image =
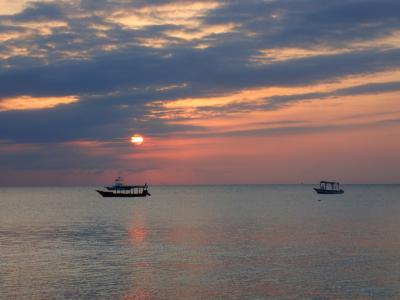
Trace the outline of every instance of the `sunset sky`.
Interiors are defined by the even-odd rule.
[[[0,0],[0,186],[17,185],[98,185],[108,183],[121,174],[128,183],[171,184],[275,183],[314,183],[320,180],[336,180],[346,183],[400,183],[400,0],[231,0],[190,1],[178,0],[71,0],[51,1]],[[134,134],[145,137],[141,145],[130,143]]]

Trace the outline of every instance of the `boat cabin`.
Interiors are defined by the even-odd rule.
[[[324,181],[320,181],[319,188],[314,188],[315,191],[319,194],[342,194],[344,193],[343,189],[340,188],[340,186],[339,182]]]
[[[320,184],[320,189],[325,190],[331,189],[332,190],[340,190],[340,184],[341,183],[337,182],[321,181]]]

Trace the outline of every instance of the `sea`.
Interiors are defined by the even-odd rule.
[[[210,186],[150,186],[152,197],[119,199],[101,198],[95,191],[95,187],[0,188],[0,299],[400,299],[400,185],[344,185],[345,195],[317,195],[309,185],[232,185]]]

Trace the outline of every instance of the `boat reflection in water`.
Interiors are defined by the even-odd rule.
[[[151,195],[148,191],[148,186],[147,184],[143,185],[124,185],[123,183],[123,179],[119,176],[115,181],[114,185],[106,187],[107,191],[100,190],[96,190],[101,196],[106,197],[142,197],[151,196]]]
[[[343,194],[345,190],[341,189],[340,190],[340,185],[338,182],[322,181],[321,181],[319,185],[319,188],[314,188],[315,191],[319,194]]]

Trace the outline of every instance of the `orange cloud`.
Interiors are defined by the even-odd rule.
[[[281,61],[327,55],[335,55],[357,51],[361,51],[376,48],[389,50],[390,49],[400,49],[400,31],[396,30],[385,36],[369,40],[358,40],[348,43],[345,47],[337,48],[327,45],[317,45],[310,48],[281,48],[261,49],[258,55],[251,58],[251,61],[257,63],[262,63],[266,64]]]
[[[172,37],[173,37],[189,41],[203,38],[207,36],[218,34],[226,33],[232,31],[236,27],[235,24],[222,24],[220,25],[216,25],[200,26],[202,27],[195,29],[197,30],[175,30],[167,31],[166,34]]]
[[[22,11],[27,7],[29,3],[38,2],[39,2],[39,0],[0,0],[0,15],[11,15],[16,14]],[[41,3],[42,2],[50,2],[54,0],[40,0]]]
[[[33,110],[46,109],[53,108],[59,105],[65,104],[69,104],[77,102],[80,99],[76,96],[52,97],[42,97],[20,96],[22,97],[8,98],[0,100],[0,111],[21,110]]]
[[[217,8],[221,4],[216,1],[194,1],[190,2],[182,2],[153,5],[149,5],[141,8],[117,11],[112,14],[109,18],[110,21],[118,23],[130,28],[137,29],[154,25],[166,25],[168,24],[177,25],[196,26],[200,24],[198,19],[206,14],[207,11]]]
[[[0,0],[0,15],[8,15],[15,14],[23,10],[26,5],[28,2],[28,0],[15,0],[11,1],[7,0]]]
[[[171,117],[172,120],[177,117],[194,118],[202,117],[197,114],[197,108],[212,107],[219,107],[231,104],[249,103],[260,104],[265,103],[266,98],[278,96],[289,96],[300,95],[310,93],[328,93],[340,89],[350,88],[359,85],[383,83],[387,83],[397,81],[400,76],[400,70],[392,70],[368,74],[346,76],[333,81],[323,82],[311,85],[301,86],[283,86],[277,87],[271,86],[246,89],[226,95],[195,98],[188,98],[178,99],[171,101],[162,101],[154,102],[148,105],[154,107],[155,111],[164,109],[167,112],[171,111],[171,115],[165,114],[163,118],[167,119]]]
[[[68,28],[68,23],[67,23],[63,21],[32,21],[28,22],[25,22],[17,24],[10,22],[8,24],[24,28],[32,32],[30,33],[47,36],[45,35],[50,35],[53,33],[53,29],[58,28]]]
[[[10,40],[19,39],[28,35],[29,34],[24,33],[14,32],[11,32],[7,33],[0,33],[0,42],[5,42]]]
[[[165,31],[163,36],[148,38],[142,38],[141,41],[143,46],[155,48],[162,48],[169,44],[179,42],[173,39],[178,39],[182,41],[190,41],[203,38],[215,34],[220,34],[232,31],[237,26],[233,24],[207,25],[202,23],[201,18],[207,14],[207,12],[222,5],[216,1],[192,1],[186,2],[169,3],[160,5],[150,5],[140,8],[116,11],[107,19],[110,21],[132,29],[141,29],[149,26],[160,25],[169,25],[180,26],[179,29]],[[206,48],[207,44],[196,45],[197,48]]]

